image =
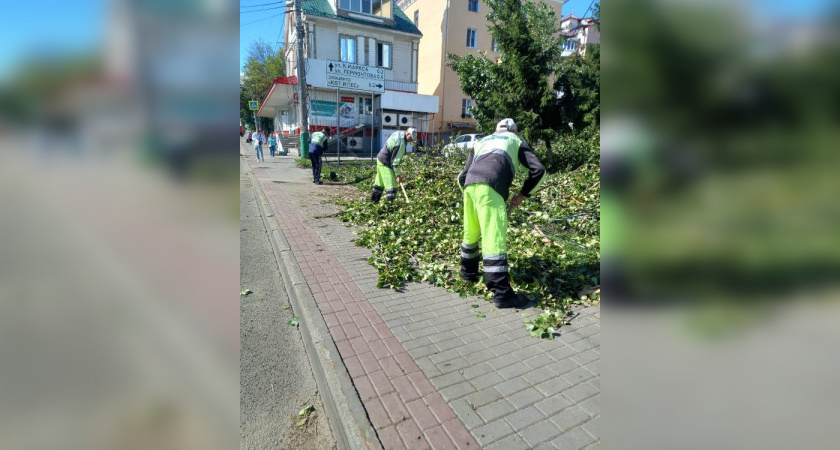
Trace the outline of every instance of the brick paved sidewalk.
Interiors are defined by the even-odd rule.
[[[344,187],[312,185],[309,171],[296,168],[292,157],[276,158],[257,164],[252,154],[245,153],[282,228],[384,448],[433,449],[577,449],[597,446],[599,433],[600,315],[598,307],[582,310],[570,326],[564,326],[554,341],[532,339],[521,325],[524,318],[514,311],[490,311],[492,304],[479,299],[480,309],[470,308],[475,299],[465,299],[432,285],[412,283],[402,292],[376,288],[377,272],[365,262],[371,252],[354,245],[353,229],[328,216],[338,210],[324,196]],[[476,318],[475,311],[484,311],[487,318]]]

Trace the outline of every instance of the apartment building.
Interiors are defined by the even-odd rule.
[[[571,14],[561,19],[561,33],[566,39],[563,46],[562,56],[570,56],[576,53],[582,55],[586,52],[587,44],[600,44],[600,33],[598,29],[599,20],[592,18],[580,18]]]
[[[486,50],[491,58],[498,50],[495,42],[487,28],[488,23],[485,17],[488,12],[488,6],[479,0],[399,0],[398,4],[424,36],[419,46],[418,93],[437,96],[440,100],[438,109],[429,128],[440,138],[446,140],[452,135],[460,133],[473,133],[477,124],[471,115],[472,100],[462,92],[460,82],[456,73],[445,65],[447,53],[462,55]],[[542,0],[554,10],[557,17],[561,17],[562,6],[567,0]]]
[[[341,149],[359,156],[376,154],[392,131],[416,127],[422,141],[430,125],[430,116],[438,111],[438,97],[418,93],[418,51],[422,34],[413,23],[392,0],[302,0],[302,19],[305,29],[305,58],[303,62],[308,86],[309,132],[327,129],[342,136]],[[261,105],[258,116],[274,118],[275,130],[288,134],[299,134],[301,122],[297,116],[297,71],[295,19],[293,12],[286,21],[285,38],[287,45],[286,64],[287,76],[276,79]]]

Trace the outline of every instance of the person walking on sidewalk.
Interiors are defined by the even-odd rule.
[[[273,159],[275,156],[276,148],[277,144],[277,140],[274,133],[272,131],[269,136],[268,140],[268,144],[270,148],[270,154]]]
[[[417,131],[415,128],[409,128],[405,131],[397,131],[391,134],[386,143],[377,155],[377,172],[371,194],[371,202],[378,203],[381,198],[383,191],[386,195],[386,200],[390,202],[396,200],[397,190],[397,184],[401,182],[400,172],[397,167],[400,163],[405,153],[407,143],[415,142]]]
[[[252,137],[256,154],[257,160],[259,162],[264,162],[263,148],[263,144],[265,141],[264,135],[260,132],[254,132],[254,134]]]
[[[461,277],[468,282],[478,282],[479,253],[483,254],[484,276],[487,288],[494,293],[494,302],[497,308],[522,307],[528,303],[527,299],[516,294],[510,284],[506,249],[507,209],[506,203],[511,185],[517,170],[528,170],[528,175],[520,191],[510,202],[510,208],[514,209],[540,185],[546,170],[531,148],[515,134],[516,124],[511,118],[505,118],[497,124],[496,132],[480,140],[469,153],[464,170],[459,174],[458,181],[463,192],[464,214],[464,230],[461,248]],[[479,252],[479,239],[482,243]]]
[[[322,131],[318,131],[312,134],[310,138],[310,142],[309,155],[312,166],[313,176],[313,183],[320,185],[324,183],[320,180],[322,164],[322,156],[325,149],[326,143],[329,138],[330,131],[326,128]]]

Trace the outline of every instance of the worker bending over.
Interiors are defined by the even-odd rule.
[[[397,192],[396,188],[397,183],[401,183],[400,173],[397,167],[401,162],[406,150],[406,143],[415,142],[417,131],[414,127],[404,131],[397,131],[391,134],[377,156],[377,172],[371,194],[371,201],[375,203],[379,202],[383,192],[385,193],[388,202],[395,200]]]
[[[517,207],[540,185],[546,170],[531,148],[514,133],[516,125],[512,119],[508,118],[497,123],[496,132],[480,140],[469,153],[465,167],[457,179],[463,191],[464,215],[464,231],[461,249],[461,274],[464,281],[478,282],[479,255],[483,254],[484,276],[487,288],[494,293],[494,302],[497,308],[522,307],[529,303],[526,298],[518,296],[511,287],[508,267],[506,242],[507,218],[507,202],[510,188],[517,170],[527,170],[528,174],[520,192],[510,201],[511,210]],[[481,253],[479,249],[479,238],[481,243]]]

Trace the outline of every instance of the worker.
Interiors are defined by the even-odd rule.
[[[319,185],[323,184],[321,180],[320,181],[322,162],[322,156],[325,150],[327,140],[329,139],[330,131],[326,128],[322,131],[318,131],[312,134],[310,138],[310,145],[309,154],[312,165],[313,177],[313,183]]]
[[[484,277],[487,288],[494,293],[494,302],[497,308],[521,308],[528,304],[528,299],[517,295],[511,286],[507,258],[506,235],[509,190],[517,170],[527,170],[528,174],[520,192],[510,201],[510,210],[514,209],[540,185],[546,170],[531,148],[513,132],[517,129],[513,119],[507,118],[499,122],[494,133],[480,140],[469,152],[464,170],[459,174],[458,181],[463,192],[464,214],[464,230],[461,248],[461,277],[468,282],[478,282],[479,259],[483,253]]]
[[[397,184],[402,182],[398,167],[406,150],[406,144],[416,141],[417,130],[414,128],[409,128],[405,131],[397,131],[391,134],[377,156],[377,172],[372,190],[371,202],[378,203],[384,191],[388,202],[395,200],[397,193]]]

